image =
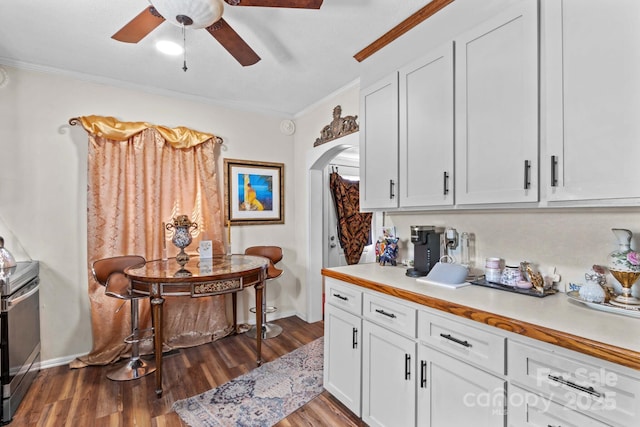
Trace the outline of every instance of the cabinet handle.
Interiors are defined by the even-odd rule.
[[[354,327],[353,329],[353,333],[352,344],[353,349],[357,349],[358,345],[358,339],[357,341],[358,335],[358,329]]]
[[[410,368],[411,357],[409,354],[405,354],[405,380],[410,380],[411,375]]]
[[[444,189],[443,194],[446,195],[449,193],[448,185],[448,181],[449,175],[446,171],[443,174],[443,187]]]
[[[393,313],[389,313],[381,309],[376,309],[375,311],[380,314],[384,315],[391,318],[396,318],[396,315]]]
[[[530,188],[530,174],[531,162],[525,159],[524,164],[524,189],[526,190]]]
[[[558,157],[552,154],[551,159],[551,187],[557,187],[558,185],[557,173]]]
[[[570,381],[566,380],[561,376],[554,376],[549,373],[548,378],[551,380],[567,386],[589,394],[593,396],[598,398],[602,397],[602,393],[595,391],[593,387],[587,387],[581,386]]]
[[[391,178],[390,181],[390,199],[393,199],[395,197],[394,190],[395,183]]]
[[[469,348],[473,346],[465,340],[466,341],[463,341],[454,337],[453,337],[449,334],[445,334],[441,333],[440,336],[444,338],[452,341],[459,344]]]
[[[421,377],[420,386],[421,388],[425,388],[427,387],[427,383],[426,372],[427,365],[426,361],[422,360],[421,363]]]
[[[348,301],[348,297],[345,297],[339,294],[334,294],[333,296],[339,299],[344,301]]]

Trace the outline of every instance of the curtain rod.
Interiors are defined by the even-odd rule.
[[[81,121],[79,117],[73,117],[68,120],[69,125],[73,126],[81,124]],[[223,138],[214,135],[214,139],[215,143],[222,145],[224,142]]]

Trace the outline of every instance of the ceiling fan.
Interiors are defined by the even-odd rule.
[[[204,28],[243,66],[253,65],[261,59],[253,50],[222,17],[223,9],[223,0],[150,0],[151,5],[144,10],[111,37],[116,40],[129,43],[137,43],[148,34],[166,20],[180,27],[197,29]],[[232,6],[248,6],[317,9],[322,5],[323,0],[224,0],[228,4]]]

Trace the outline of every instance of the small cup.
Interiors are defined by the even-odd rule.
[[[485,268],[484,273],[485,271],[485,280],[489,282],[500,283],[501,281],[502,274],[502,270],[498,268]]]
[[[505,266],[504,271],[503,269],[501,283],[508,286],[515,286],[518,282],[523,280],[519,266]]]

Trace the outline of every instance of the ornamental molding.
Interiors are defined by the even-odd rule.
[[[317,138],[313,146],[316,147],[330,141],[338,138],[359,131],[359,126],[357,120],[358,115],[341,117],[342,110],[340,105],[337,105],[333,110],[333,119],[330,124],[323,127],[320,138]]]

